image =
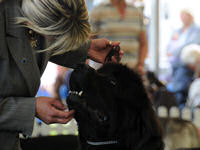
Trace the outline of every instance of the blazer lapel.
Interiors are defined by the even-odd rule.
[[[11,1],[9,2],[11,3],[6,6],[5,5],[6,13],[6,24],[7,30],[6,28],[7,36],[6,40],[7,38],[8,45],[10,52],[16,63],[22,73],[22,74],[26,80],[30,93],[31,96],[34,96],[36,93],[40,84],[40,74],[39,69],[37,65],[35,54],[30,45],[28,38],[25,33],[25,29],[16,25],[14,22],[15,17],[17,16],[21,16],[20,11],[20,6],[16,8],[17,2],[19,1]]]

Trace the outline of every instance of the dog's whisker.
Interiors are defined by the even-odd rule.
[[[71,91],[71,90],[67,93],[72,94],[78,95],[80,94],[76,91]]]
[[[116,84],[116,82],[111,80],[110,83],[115,86]]]
[[[72,94],[74,94],[80,96],[82,96],[83,92],[84,91],[77,92],[79,91],[71,91],[71,90],[67,93]]]

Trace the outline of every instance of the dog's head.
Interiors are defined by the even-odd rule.
[[[162,148],[162,140],[159,126],[150,101],[148,98],[140,77],[137,73],[120,64],[108,63],[96,71],[87,65],[83,64],[78,65],[76,69],[72,72],[69,83],[70,89],[69,95],[67,101],[69,109],[76,109],[75,118],[78,123],[81,141],[90,144],[95,144],[104,142],[106,144],[116,144],[126,149],[149,149],[149,144],[154,145],[152,150]]]

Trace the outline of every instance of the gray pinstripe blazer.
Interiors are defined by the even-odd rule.
[[[13,20],[16,16],[20,16],[20,7],[19,0],[5,0],[2,2],[0,2],[0,150],[13,150],[18,149],[18,135],[20,132],[26,135],[31,135],[33,127],[33,123],[35,112],[35,99],[34,97],[39,87],[40,83],[40,78],[49,60],[55,63],[69,67],[73,67],[76,64],[85,60],[87,56],[87,52],[89,48],[89,43],[75,51],[70,51],[63,55],[52,57],[46,53],[42,55],[42,61],[41,68],[38,67],[36,57],[34,51],[31,49],[30,44],[26,36],[24,28],[15,26]]]

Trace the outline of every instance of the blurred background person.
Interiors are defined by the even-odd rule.
[[[136,68],[139,72],[143,73],[143,68],[145,59],[147,55],[148,49],[147,39],[146,34],[146,27],[143,22],[143,8],[137,7],[132,4],[129,3],[124,0],[105,0],[97,6],[93,8],[90,15],[90,22],[92,26],[93,31],[96,35],[92,38],[106,38],[110,40],[116,41],[120,41],[120,46],[124,53],[123,57],[121,61],[123,64],[127,64],[130,68]]]
[[[189,89],[187,102],[187,106],[191,108],[196,108],[196,107],[200,108],[200,90],[199,92],[200,86],[200,74],[199,70],[200,72],[200,67],[198,67],[197,77],[191,84]]]
[[[190,44],[192,45],[189,45],[184,48],[183,49],[180,56],[180,59],[182,63],[179,67],[175,70],[174,75],[170,82],[167,84],[167,88],[169,91],[174,93],[176,97],[178,105],[180,109],[184,108],[185,105],[187,100],[188,94],[188,92],[190,85],[194,79],[195,72],[197,72],[200,66],[200,46],[195,44]]]
[[[182,27],[177,30],[173,33],[170,41],[169,42],[166,50],[170,65],[171,65],[172,73],[170,77],[168,78],[170,78],[173,76],[176,69],[180,64],[180,55],[181,51],[186,45],[194,43],[199,44],[200,44],[200,27],[195,23],[193,14],[192,10],[188,8],[185,8],[181,10],[180,14],[180,18],[182,22]]]
[[[65,83],[65,77],[69,69],[70,71],[70,68],[69,68],[57,65],[56,67],[57,69],[57,75],[55,79],[55,81],[53,85],[53,94],[52,94],[54,98],[61,100],[64,100],[62,99],[63,97],[60,92],[61,89],[63,84]],[[67,95],[68,92],[69,91],[65,91]],[[64,94],[63,92],[62,94]]]
[[[87,7],[88,9],[88,13],[90,13],[91,9],[92,9],[94,4],[93,3],[94,0],[86,0]]]

